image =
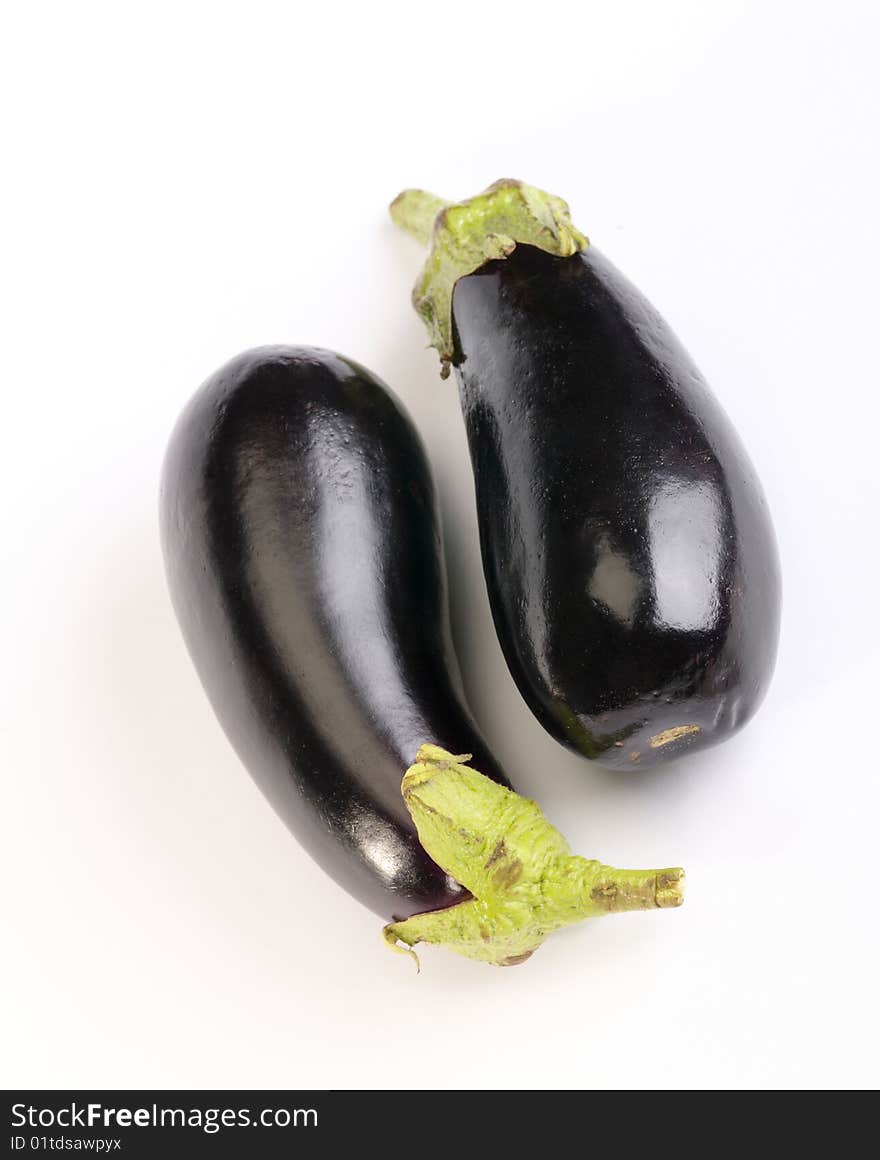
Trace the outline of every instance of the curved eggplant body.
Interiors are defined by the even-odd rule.
[[[561,742],[607,766],[635,768],[716,743],[730,735],[756,712],[775,665],[780,610],[780,583],[774,535],[760,484],[731,424],[669,327],[634,287],[595,248],[561,259],[522,245],[509,257],[460,280],[454,290],[455,357],[474,471],[484,567],[495,623],[507,661],[522,694],[545,728]]]
[[[206,382],[188,404],[172,436],[163,471],[161,506],[162,539],[170,590],[186,643],[220,722],[245,765],[278,814],[317,862],[350,893],[383,917],[397,919],[451,905],[469,895],[424,852],[401,794],[401,778],[425,741],[471,754],[485,773],[507,785],[463,703],[448,630],[444,569],[432,481],[422,445],[401,405],[362,367],[327,350],[278,346],[253,350],[231,361]]]

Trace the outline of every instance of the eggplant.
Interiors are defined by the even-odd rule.
[[[413,296],[447,372],[455,366],[474,474],[483,565],[494,622],[508,666],[525,701],[546,730],[565,746],[610,768],[641,768],[724,741],[748,721],[764,697],[775,664],[780,618],[780,574],[773,528],[760,483],[734,428],[681,344],[651,304],[572,224],[565,202],[518,182],[502,181],[471,201],[452,206],[419,190],[405,191],[391,207],[394,220],[433,248]]]
[[[162,544],[170,593],[193,662],[226,734],[264,795],[306,850],[345,890],[390,922],[384,933],[389,945],[442,942],[469,956],[500,964],[533,948],[553,928],[552,914],[529,926],[523,904],[516,906],[518,941],[512,939],[501,895],[529,881],[527,869],[510,869],[516,818],[537,809],[511,791],[501,766],[488,750],[464,701],[449,630],[443,558],[432,480],[421,441],[397,399],[363,367],[335,353],[307,347],[275,346],[244,352],[210,377],[187,405],[173,432],[163,466],[160,506]],[[637,906],[675,906],[681,899],[680,871],[626,872],[593,863],[588,885],[617,894],[575,899],[569,918]],[[496,853],[488,871],[505,879],[493,894],[489,914],[474,893],[485,885],[470,863],[482,854],[476,835]],[[568,870],[556,893],[565,900],[574,882]]]
[[[230,361],[205,383],[186,407],[172,436],[163,469],[161,529],[169,588],[190,654],[225,732],[258,785],[302,845],[349,893],[380,915],[397,919],[455,904],[467,894],[424,853],[401,795],[402,776],[425,741],[472,754],[481,772],[507,785],[507,777],[486,747],[462,698],[446,613],[445,577],[432,480],[420,440],[397,400],[362,367],[329,351],[278,345],[249,351]]]

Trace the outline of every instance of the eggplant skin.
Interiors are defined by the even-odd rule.
[[[462,699],[448,625],[444,567],[433,485],[423,446],[401,404],[365,368],[328,350],[274,345],[244,353],[214,373],[192,398],[177,423],[166,456],[161,483],[161,536],[171,597],[190,653],[221,725],[256,783],[305,849],[347,891],[387,920],[443,908],[470,896],[423,851],[401,794],[401,777],[425,741],[474,756],[477,766],[502,784],[509,784],[487,749]]]
[[[565,260],[519,246],[507,260],[492,262],[458,282],[453,298],[457,372],[474,472],[483,562],[495,624],[509,668],[523,696],[544,727],[562,743],[607,767],[639,768],[720,742],[751,718],[764,696],[775,663],[780,617],[780,575],[775,538],[761,486],[733,427],[671,329],[639,292],[594,247]]]

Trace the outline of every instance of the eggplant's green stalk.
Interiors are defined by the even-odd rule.
[[[489,260],[507,257],[519,243],[533,246],[556,256],[569,257],[587,247],[589,240],[572,225],[568,205],[561,199],[517,180],[502,178],[476,197],[457,203],[449,203],[425,191],[413,189],[402,192],[389,207],[393,221],[429,248],[428,257],[413,291],[413,304],[428,330],[432,346],[438,350],[441,360],[441,376],[446,379],[454,357],[452,323],[452,293],[458,279],[477,270]]]
[[[412,236],[421,244],[426,247],[430,245],[435,224],[440,212],[452,204],[424,190],[412,189],[401,193],[389,207],[392,218],[397,225]]]
[[[386,926],[382,933],[388,945],[419,960],[411,948],[420,942],[440,944],[464,956],[502,966],[523,962],[555,930],[585,918],[624,911],[676,907],[684,900],[684,872],[679,867],[656,870],[622,870],[572,855],[565,839],[545,818],[537,805],[467,766],[470,755],[455,756],[434,745],[423,745],[401,783],[403,795],[424,849],[445,870],[467,888],[473,898],[443,910],[418,915]]]

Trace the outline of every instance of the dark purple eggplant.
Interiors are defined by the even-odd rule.
[[[534,714],[557,741],[612,768],[641,767],[721,742],[753,716],[765,693],[774,667],[780,618],[780,579],[774,533],[760,484],[732,425],[680,343],[654,308],[571,224],[565,203],[517,182],[500,182],[472,201],[450,206],[419,191],[407,191],[391,207],[395,220],[434,246],[414,297],[447,369],[456,366],[473,467],[484,570],[497,634],[513,677]]]
[[[400,403],[360,365],[323,349],[277,346],[246,352],[213,374],[187,405],[171,438],[161,481],[161,532],[169,586],[186,642],[216,714],[247,769],[285,823],[318,863],[351,894],[386,919],[389,945],[439,942],[470,957],[501,964],[522,961],[550,931],[577,918],[620,910],[680,904],[682,875],[678,870],[627,872],[567,856],[567,847],[534,806],[511,791],[501,767],[488,751],[464,703],[448,628],[443,560],[432,481],[422,445]]]
[[[426,741],[473,754],[478,769],[506,785],[507,779],[485,745],[462,698],[447,620],[444,570],[433,486],[422,443],[397,399],[361,366],[329,351],[276,345],[243,353],[208,379],[183,411],[168,448],[161,489],[161,531],[170,592],[191,656],[226,734],[264,794],[303,846],[337,882],[376,913],[397,919],[460,902],[468,894],[424,853],[401,794],[401,777]]]

